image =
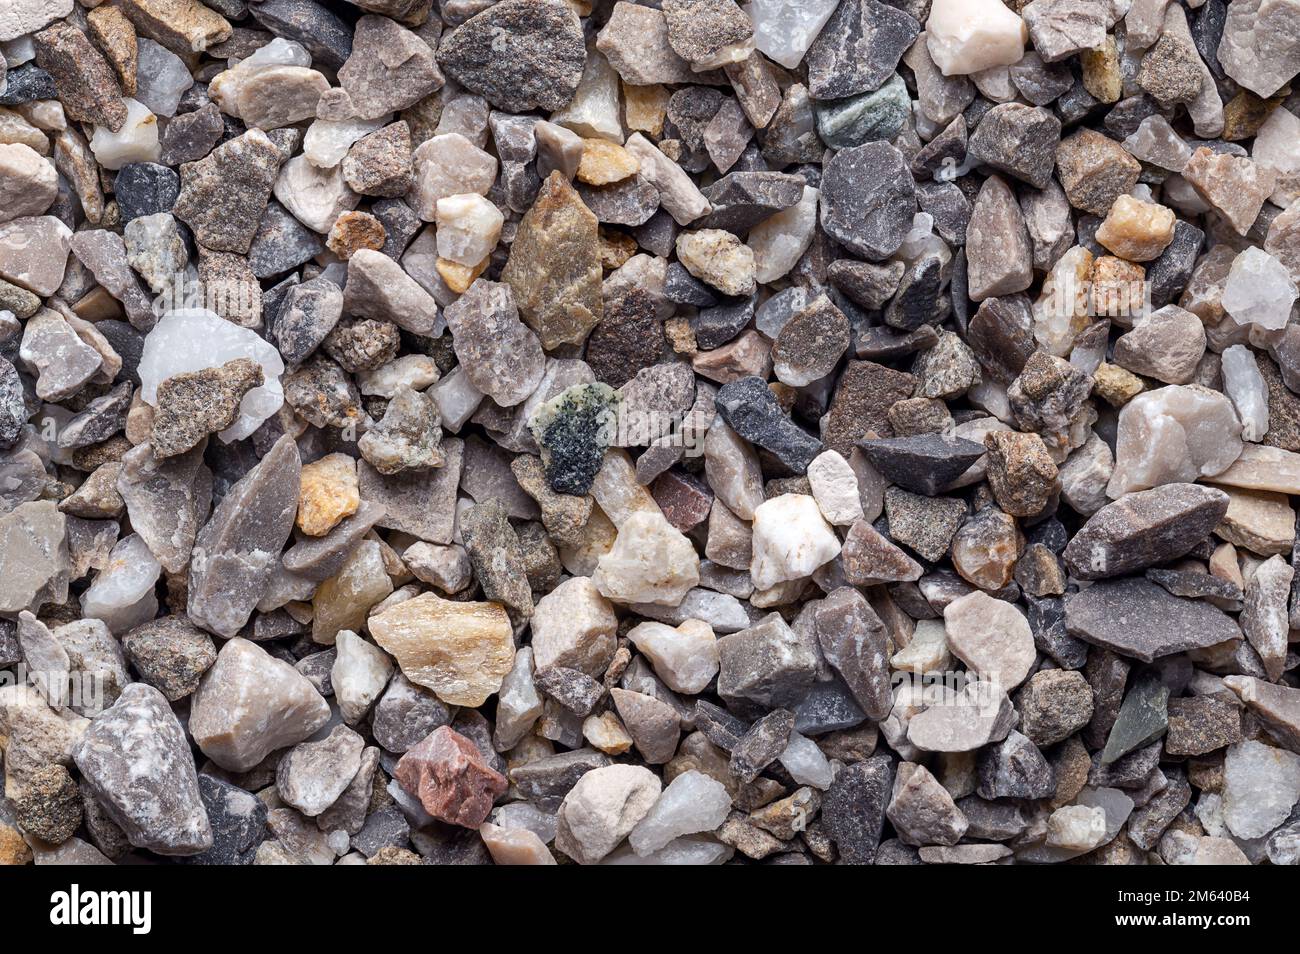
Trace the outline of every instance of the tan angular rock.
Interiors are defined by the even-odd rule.
[[[299,529],[308,536],[323,536],[343,519],[356,513],[360,503],[356,462],[346,454],[333,453],[302,467],[297,522]]]
[[[559,666],[578,670],[594,677],[602,673],[614,654],[616,644],[615,635],[618,623],[612,607],[589,577],[575,576],[566,580],[537,602],[531,621],[532,641],[535,662],[538,669]]]
[[[179,56],[187,56],[199,53],[230,38],[232,31],[230,23],[212,9],[195,0],[123,0],[120,6],[139,32],[166,47]]]
[[[537,834],[525,828],[506,828],[485,821],[478,830],[495,864],[508,866],[523,865],[558,865],[557,861]]]
[[[1267,491],[1250,491],[1233,488],[1228,491],[1229,501],[1227,510],[1214,532],[1220,538],[1262,556],[1289,553],[1295,536],[1295,515],[1286,495]]]
[[[619,182],[635,174],[640,167],[640,162],[621,145],[604,139],[584,139],[583,144],[583,154],[578,166],[577,177],[582,182],[597,186]]]
[[[430,689],[449,705],[478,706],[499,689],[513,662],[515,649],[511,624],[505,610],[499,604],[482,602],[455,602],[442,599],[431,593],[425,593],[387,609],[369,620],[370,631],[380,646],[396,658],[405,676],[412,682]]]
[[[1114,202],[1096,233],[1096,241],[1121,258],[1134,262],[1149,261],[1158,257],[1173,239],[1176,217],[1172,209],[1153,203],[1145,202],[1130,195],[1121,195]]]
[[[240,773],[253,767],[274,750],[304,740],[328,721],[330,708],[306,677],[286,662],[276,658],[252,642],[236,636],[224,645],[212,667],[205,673],[193,697],[188,728],[200,750],[221,767]]]
[[[521,221],[500,279],[511,287],[524,322],[536,332],[548,351],[562,344],[581,344],[603,316],[598,219],[586,206],[563,174],[556,170],[544,181],[535,201]]]
[[[730,232],[720,229],[702,229],[697,231],[681,233],[676,239],[676,249],[679,260],[693,276],[714,287],[726,295],[735,296],[751,294],[755,287],[755,261],[753,251]]]

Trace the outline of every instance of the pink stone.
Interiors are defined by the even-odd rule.
[[[401,757],[393,774],[404,790],[418,798],[426,811],[436,819],[469,828],[478,828],[486,820],[495,799],[507,790],[507,780],[489,765],[476,745],[469,739],[446,726],[441,726]]]

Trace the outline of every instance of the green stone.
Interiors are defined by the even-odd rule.
[[[895,74],[891,80],[878,90],[838,100],[819,101],[814,105],[819,136],[827,145],[837,148],[846,148],[874,141],[890,141],[903,129],[911,110],[911,101],[905,84],[901,76]]]
[[[1119,713],[1101,755],[1101,765],[1108,765],[1163,736],[1168,726],[1168,711],[1169,689],[1155,674],[1147,674],[1138,679],[1123,700]]]

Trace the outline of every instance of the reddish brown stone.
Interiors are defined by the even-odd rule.
[[[473,741],[443,725],[405,754],[395,768],[394,777],[407,792],[417,797],[427,812],[438,820],[475,829],[486,820],[495,799],[507,790],[507,780],[488,764]]]
[[[714,495],[708,487],[697,478],[679,471],[669,470],[657,477],[650,486],[651,494],[659,505],[669,523],[680,532],[685,533],[702,523],[709,517]]]

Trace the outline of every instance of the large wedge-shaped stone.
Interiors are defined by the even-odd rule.
[[[204,851],[213,845],[213,834],[200,794],[194,762],[182,727],[160,691],[140,682],[128,685],[111,708],[95,718],[73,751],[74,761],[90,791],[133,846],[164,855],[192,855]]]
[[[225,644],[213,666],[207,671],[193,697],[188,728],[200,750],[222,768],[236,772],[248,771],[274,750],[305,740],[329,720],[330,708],[308,679],[292,666],[245,639],[236,637]]]
[[[259,464],[230,489],[196,539],[191,564],[187,610],[192,621],[222,636],[233,637],[239,632],[266,591],[293,526],[298,504],[301,458],[292,437],[285,435],[276,443]]]
[[[1149,490],[1127,494],[1121,499],[1104,507],[1091,517],[1070,542],[1062,554],[1070,571],[1078,579],[1089,580],[1116,576],[1163,563],[1183,555],[1205,539],[1223,517],[1228,507],[1229,495],[1216,489],[1188,483],[1170,483]]]
[[[1231,618],[1205,601],[1181,598],[1142,577],[1097,582],[1078,593],[1066,597],[1066,627],[1069,634],[1097,646],[1146,662],[1171,654],[1211,646],[1242,637],[1241,630]]]

